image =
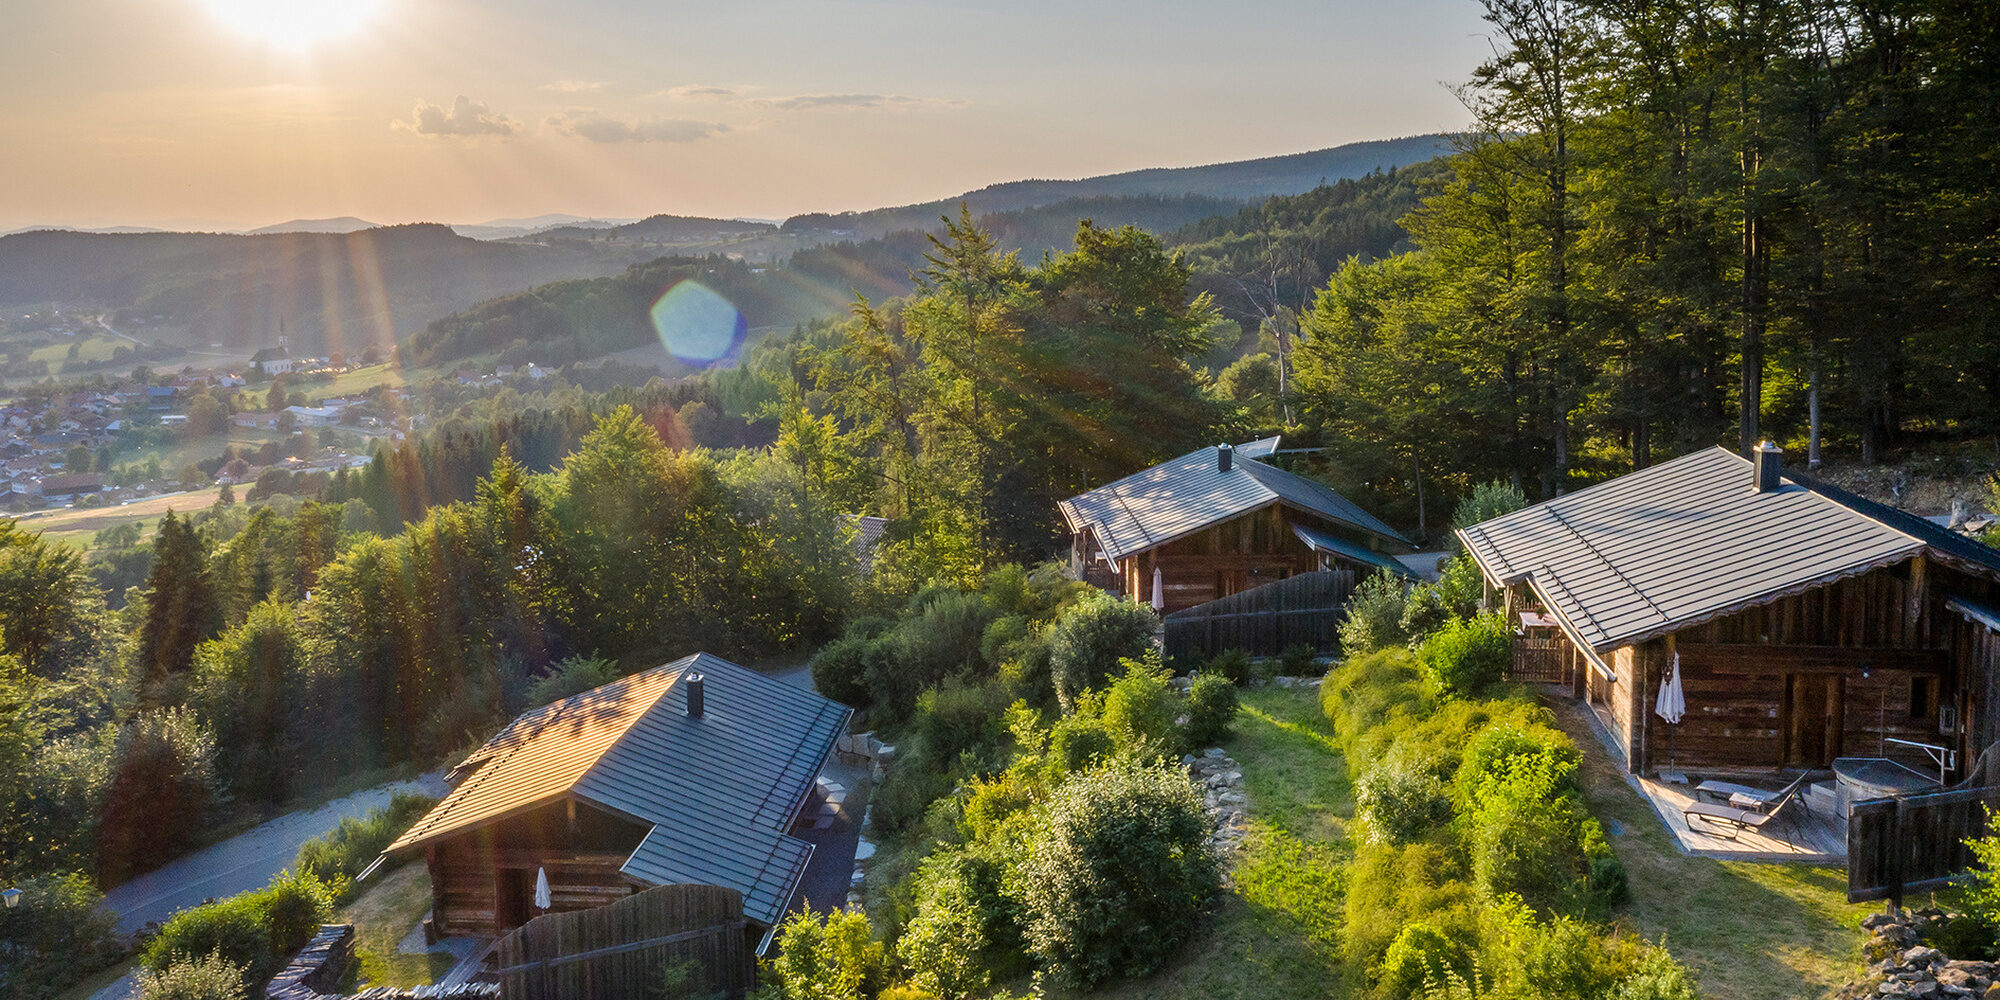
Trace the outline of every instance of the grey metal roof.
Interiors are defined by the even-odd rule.
[[[1276,451],[1279,438],[1273,437],[1237,446],[1232,470],[1220,472],[1215,448],[1200,449],[1058,503],[1073,533],[1089,528],[1108,558],[1115,561],[1279,501],[1337,522],[1407,544],[1402,535],[1331,488],[1260,461]]]
[[[1366,565],[1371,565],[1399,576],[1414,578],[1419,575],[1394,557],[1374,552],[1360,545],[1303,525],[1293,525],[1293,533],[1308,547],[1318,551],[1326,551]]]
[[[1753,490],[1750,461],[1722,448],[1710,448],[1464,529],[1458,533],[1491,582],[1528,582],[1580,644],[1602,651],[1663,635],[1718,616],[1944,548],[1947,540],[1931,537],[1943,529],[1914,530],[1915,518],[1859,498],[1830,496],[1825,487],[1786,476],[1774,492]],[[2000,570],[2000,554],[1965,552],[1965,540],[1943,556]]]
[[[806,795],[852,711],[809,690],[784,683],[702,652],[525,714],[470,758],[471,776],[389,849],[394,853],[567,796],[653,827],[620,870],[645,884],[701,883],[725,886],[743,892],[746,917],[769,926],[783,917],[813,848],[788,834],[793,811]],[[704,676],[704,714],[698,719],[686,715],[686,677],[692,672]]]

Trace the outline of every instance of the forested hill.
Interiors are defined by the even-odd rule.
[[[845,315],[859,294],[875,301],[907,293],[930,245],[926,231],[943,228],[939,216],[927,226],[891,233],[878,238],[809,247],[796,251],[785,264],[765,268],[718,255],[662,257],[612,277],[556,282],[489,300],[435,321],[409,339],[409,359],[426,366],[499,350],[507,361],[568,362],[639,346],[656,337],[647,311],[662,292],[676,281],[693,278],[722,295],[743,313],[749,328],[786,327],[812,319]],[[1087,219],[1107,228],[1129,225],[1164,232],[1217,213],[1235,211],[1237,202],[1196,196],[1099,196],[1014,212],[989,214],[980,220],[1001,246],[1032,262],[1046,251],[1069,250],[1079,222]]]
[[[720,241],[740,237],[775,233],[778,227],[770,223],[659,214],[635,222],[609,227],[576,225],[551,228],[533,234],[532,240],[538,242],[565,239],[644,243],[691,243]]]
[[[36,231],[0,237],[0,304],[89,303],[162,319],[147,326],[185,329],[185,339],[196,344],[219,343],[247,351],[273,343],[282,322],[296,350],[358,350],[366,344],[387,344],[435,319],[496,295],[549,281],[613,273],[648,255],[636,248],[492,243],[461,237],[442,225],[417,224],[341,233],[242,235],[195,233],[90,234],[64,231]]]
[[[1027,180],[997,184],[951,198],[902,207],[834,214],[816,213],[791,217],[783,224],[786,234],[836,233],[862,238],[900,230],[932,228],[940,215],[952,214],[962,202],[978,215],[1032,208],[1069,200],[1116,196],[1195,196],[1244,202],[1308,191],[1319,186],[1381,170],[1427,161],[1449,151],[1450,139],[1434,134],[1355,143],[1310,152],[1185,168],[1153,168],[1078,180]]]
[[[1273,197],[1231,214],[1212,215],[1164,234],[1162,242],[1184,253],[1195,271],[1195,288],[1211,293],[1227,315],[1253,328],[1280,308],[1306,305],[1335,269],[1348,259],[1373,260],[1412,249],[1402,220],[1451,175],[1448,158],[1441,158],[1324,185],[1298,195]]]

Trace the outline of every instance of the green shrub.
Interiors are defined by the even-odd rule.
[[[1452,528],[1460,530],[1523,508],[1528,504],[1525,494],[1517,487],[1497,480],[1476,485],[1471,492],[1458,503],[1454,510]]]
[[[982,635],[997,613],[981,596],[952,590],[926,589],[913,604],[920,612],[906,618],[879,641],[884,646],[883,655],[867,657],[864,673],[871,702],[893,722],[907,718],[922,693],[955,675],[977,673],[983,668],[980,651]]]
[[[282,956],[304,946],[333,914],[333,900],[330,888],[310,873],[281,872],[260,894],[273,953]]]
[[[1248,684],[1252,680],[1253,666],[1249,653],[1240,649],[1229,649],[1221,652],[1209,661],[1204,672],[1220,676],[1239,686]]]
[[[1919,929],[1924,943],[1955,959],[1987,959],[1995,953],[1996,931],[1994,927],[1976,917],[1964,913],[1926,921]]]
[[[1116,751],[1116,743],[1112,734],[1098,715],[1093,710],[1062,717],[1050,729],[1050,758],[1064,772],[1076,772],[1083,771],[1109,758]]]
[[[54,997],[81,978],[116,961],[122,953],[114,938],[115,918],[100,907],[103,898],[84,875],[41,875],[14,884],[23,893],[13,908],[0,908],[0,996],[39,1000]]]
[[[1420,585],[1409,588],[1399,622],[1400,629],[1412,645],[1423,643],[1457,617],[1457,610],[1440,589],[1432,585]]]
[[[1355,784],[1356,816],[1361,819],[1370,838],[1395,843],[1402,843],[1417,839],[1451,819],[1452,809],[1448,788],[1435,774],[1401,754],[1392,754],[1382,758]]]
[[[1225,678],[1211,673],[1200,673],[1193,677],[1186,701],[1187,718],[1184,739],[1190,749],[1215,746],[1230,739],[1234,718],[1240,708],[1237,687]]]
[[[1402,845],[1365,841],[1358,845],[1350,867],[1341,940],[1343,957],[1355,968],[1373,968],[1405,926],[1422,921],[1436,927],[1457,929],[1477,924],[1477,894],[1463,879],[1463,863],[1449,845],[1432,842],[1414,842]]]
[[[178,961],[159,971],[141,970],[137,978],[139,1000],[244,1000],[250,990],[245,984],[245,968],[224,958],[220,954],[212,953],[201,958]]]
[[[1345,605],[1345,617],[1338,629],[1343,655],[1351,658],[1379,650],[1407,645],[1410,637],[1401,625],[1407,599],[1403,579],[1384,569],[1362,581]]]
[[[662,963],[655,975],[649,994],[650,1000],[726,1000],[726,992],[713,986],[708,971],[698,959],[684,958]]]
[[[1006,739],[1005,712],[1014,699],[1007,685],[996,680],[982,681],[953,678],[920,695],[908,726],[906,744],[917,760],[949,766],[965,763],[975,772],[983,773],[1000,770],[1005,764],[1004,744]]]
[[[1378,988],[1383,995],[1398,1000],[1419,995],[1427,983],[1444,983],[1449,972],[1465,978],[1471,976],[1471,955],[1464,943],[1425,923],[1413,923],[1403,928],[1385,952],[1377,979]]]
[[[871,640],[879,638],[893,629],[896,623],[895,619],[878,615],[861,615],[851,620],[843,630],[842,639]]]
[[[1589,857],[1589,863],[1586,886],[1589,897],[1589,906],[1593,913],[1605,915],[1628,902],[1630,898],[1629,879],[1626,870],[1617,857],[1608,855]]]
[[[1569,913],[1582,902],[1589,868],[1579,839],[1580,811],[1573,796],[1549,797],[1549,783],[1526,776],[1493,783],[1468,819],[1467,849],[1475,884],[1489,899],[1514,894],[1540,913]]]
[[[1280,668],[1283,676],[1306,676],[1312,674],[1315,658],[1315,649],[1309,644],[1301,642],[1292,644],[1284,649],[1280,656]]]
[[[271,936],[260,901],[253,892],[185,910],[171,917],[140,957],[141,964],[150,971],[161,974],[174,964],[190,962],[213,954],[243,970],[243,983],[246,988],[276,972],[276,957],[271,948]]]
[[[1103,699],[1102,716],[1106,728],[1121,747],[1147,753],[1179,753],[1177,722],[1183,702],[1169,682],[1171,675],[1151,653],[1144,659],[1128,659],[1122,662],[1126,671],[1111,684]]]
[[[1662,948],[1648,948],[1640,957],[1633,972],[1622,981],[1610,995],[1610,1000],[1699,1000],[1698,990],[1691,974]]]
[[[1467,698],[1478,697],[1503,677],[1511,662],[1513,634],[1503,615],[1485,614],[1468,619],[1447,619],[1441,628],[1424,640],[1420,653],[1428,678],[1437,691],[1447,696]]]
[[[856,636],[851,634],[824,645],[812,658],[811,673],[815,688],[826,697],[853,707],[864,708],[871,703],[871,693],[868,681],[871,663],[884,655],[881,644],[873,639]]]
[[[786,1000],[869,1000],[880,990],[885,978],[884,946],[873,938],[866,916],[857,911],[837,910],[822,917],[808,910],[800,910],[785,919],[777,931],[777,957],[769,962],[765,969]]]
[[[1177,768],[1128,765],[1111,766],[1069,778],[1052,794],[1010,892],[1022,903],[1027,950],[1060,981],[1087,989],[1110,981],[1145,976],[1181,949],[1198,925],[1202,906],[1220,889],[1221,866],[1209,842],[1209,816],[1184,771]]]
[[[1017,615],[1008,615],[996,619],[988,625],[980,640],[981,657],[988,669],[997,669],[1003,664],[1018,657],[1035,639],[1034,629],[1027,619]]]
[[[1050,634],[1051,669],[1057,696],[1066,711],[1085,689],[1102,690],[1106,679],[1119,667],[1121,660],[1143,656],[1159,620],[1149,607],[1117,599],[1100,591],[1091,591],[1059,615]]]
[[[1455,777],[1455,793],[1462,806],[1476,805],[1490,783],[1513,780],[1516,775],[1543,786],[1550,798],[1580,792],[1577,776],[1581,761],[1580,753],[1566,735],[1538,722],[1525,725],[1495,724],[1482,729],[1467,742],[1460,767]]]
[[[552,665],[549,673],[531,682],[526,689],[525,696],[529,707],[543,706],[598,687],[618,679],[621,675],[615,661],[579,656],[573,656]]]
[[[1002,894],[1004,871],[1001,865],[968,851],[943,851],[925,859],[916,878],[915,913],[897,940],[896,951],[914,986],[943,1000],[957,1000],[983,992],[997,978],[1017,973],[1023,962],[1014,904]]]
[[[1420,667],[1408,649],[1392,648],[1344,661],[1329,671],[1321,686],[1321,707],[1334,727],[1336,739],[1349,761],[1372,760],[1385,752],[1393,733],[1376,733],[1392,719],[1404,722],[1425,713],[1429,700],[1422,683]]]
[[[1518,903],[1501,902],[1487,909],[1481,930],[1481,971],[1493,979],[1486,996],[1540,1000],[1603,1000],[1629,975],[1637,958],[1627,940],[1606,937],[1589,923],[1561,915],[1543,921]]]
[[[302,845],[295,863],[296,871],[313,873],[320,880],[337,884],[356,878],[383,850],[436,804],[436,798],[416,793],[397,792],[387,806],[373,810],[364,817],[344,817],[334,830]]]

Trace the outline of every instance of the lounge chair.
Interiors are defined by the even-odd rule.
[[[1758,808],[1743,808],[1738,806],[1696,801],[1683,808],[1684,818],[1692,830],[1696,817],[1717,829],[1720,835],[1734,841],[1743,830],[1756,831],[1786,815],[1788,807],[1797,800],[1809,777],[1809,772],[1802,772],[1798,777]]]
[[[1725,805],[1731,805],[1744,809],[1767,809],[1769,805],[1784,793],[1784,789],[1772,790],[1717,780],[1705,780],[1694,788],[1694,796],[1697,800]]]

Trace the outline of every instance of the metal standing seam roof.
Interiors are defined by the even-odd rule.
[[[1417,574],[1394,557],[1374,552],[1360,545],[1303,525],[1294,524],[1292,529],[1296,537],[1310,548],[1333,553],[1366,565],[1371,565],[1403,577],[1416,578]]]
[[[813,693],[704,653],[649,670],[523,715],[466,761],[471,775],[384,853],[396,853],[572,795],[582,801],[652,828],[620,870],[644,884],[700,883],[727,886],[743,893],[746,917],[770,926],[783,917],[813,848],[787,834],[797,804],[804,799],[852,710]],[[690,671],[704,676],[704,713],[699,719],[687,716],[684,678]]]
[[[1340,523],[1408,544],[1400,533],[1327,486],[1260,461],[1275,452],[1280,438],[1272,437],[1237,446],[1231,471],[1219,471],[1215,448],[1203,448],[1058,503],[1073,533],[1089,527],[1110,561],[1178,539],[1213,524],[1280,501]]]
[[[1917,518],[1798,477],[1784,477],[1775,492],[1755,491],[1749,460],[1717,446],[1463,529],[1458,533],[1490,581],[1500,585],[1528,581],[1581,644],[1600,652],[1663,635],[1743,608],[1952,546],[1944,555],[2000,576],[2000,554],[1970,541],[1934,537],[1951,534]]]

